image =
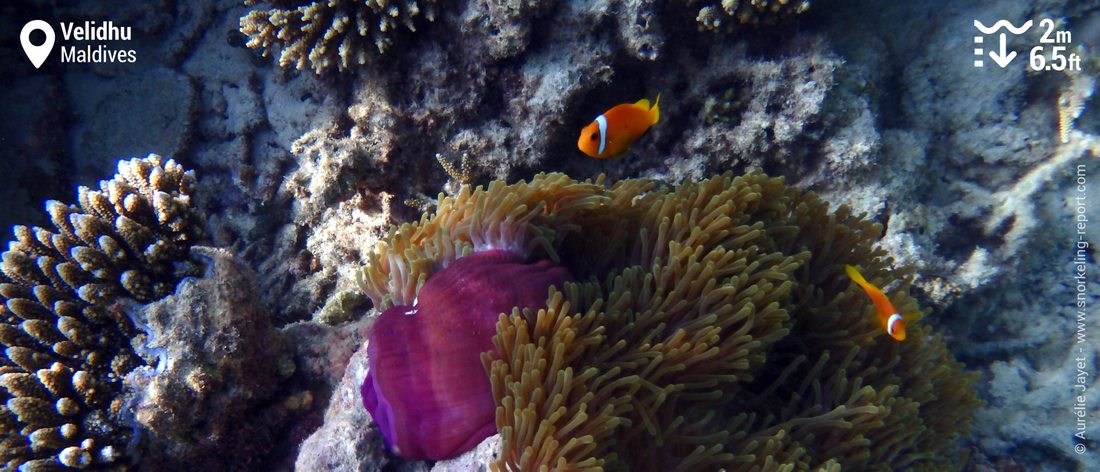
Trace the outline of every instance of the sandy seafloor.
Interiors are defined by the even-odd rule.
[[[672,183],[722,172],[761,170],[864,213],[886,227],[881,243],[899,263],[918,267],[912,294],[934,312],[924,320],[944,334],[954,355],[981,375],[977,388],[986,404],[975,416],[971,437],[961,439],[976,470],[1096,470],[1100,465],[1100,354],[1096,338],[1100,324],[1100,107],[1094,98],[1100,66],[1100,3],[1021,0],[922,2],[814,1],[807,13],[770,25],[718,33],[696,29],[698,7],[627,0],[520,1],[462,0],[438,7],[435,21],[396,35],[386,54],[350,71],[289,70],[245,47],[238,20],[251,8],[232,0],[104,2],[18,1],[0,6],[0,150],[0,226],[46,224],[44,200],[73,201],[75,188],[112,176],[118,159],[158,153],[197,171],[198,205],[207,217],[208,244],[229,249],[255,273],[263,310],[298,343],[297,375],[275,395],[293,405],[264,467],[291,468],[301,440],[320,425],[346,367],[366,332],[366,309],[352,277],[364,254],[390,225],[420,217],[411,200],[427,201],[462,184],[442,169],[435,156],[456,164],[467,158],[466,184],[527,178],[538,172],[561,171],[580,179],[604,173],[611,179],[646,177]],[[136,62],[124,64],[62,64],[56,55],[34,70],[16,45],[19,28],[31,18],[108,20],[133,27]],[[1028,70],[1028,54],[1041,35],[1038,25],[1007,42],[1020,55],[1006,67],[975,67],[974,20],[1020,22],[1047,18],[1074,35],[1066,51],[1081,56],[1081,71]],[[607,107],[661,92],[662,121],[622,159],[594,160],[580,154],[575,146],[577,131]],[[1076,308],[1075,254],[1077,213],[1088,219],[1084,308]],[[1072,390],[1079,371],[1085,371],[1087,440],[1077,441]],[[425,464],[400,464],[402,470],[425,470]],[[382,458],[358,457],[357,467]]]

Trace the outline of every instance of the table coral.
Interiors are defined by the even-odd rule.
[[[15,226],[16,239],[3,254],[0,281],[0,341],[5,349],[0,368],[0,463],[5,469],[44,470],[59,467],[110,466],[125,462],[124,450],[132,433],[123,418],[122,376],[146,362],[132,350],[130,339],[141,335],[129,319],[116,309],[114,303],[120,296],[148,302],[170,293],[179,279],[197,271],[197,266],[189,261],[188,250],[202,235],[202,219],[190,206],[195,176],[174,162],[152,154],[146,158],[120,161],[115,178],[101,182],[99,190],[79,188],[79,207],[51,201],[45,205],[56,230]]]
[[[834,214],[821,199],[764,176],[718,177],[665,189],[645,180],[623,180],[609,187],[601,180],[576,182],[561,174],[544,174],[508,187],[501,182],[441,199],[436,213],[400,227],[374,249],[360,285],[379,307],[408,303],[431,276],[489,238],[518,240],[536,257],[558,260],[582,281],[551,292],[544,309],[500,317],[493,349],[482,354],[497,405],[496,424],[504,442],[497,468],[506,470],[630,468],[642,470],[659,463],[662,470],[709,470],[742,467],[837,470],[841,467],[950,467],[954,437],[968,430],[971,413],[980,405],[970,387],[976,377],[965,373],[928,326],[916,322],[904,344],[888,338],[877,323],[867,298],[843,274],[843,264],[858,264],[875,283],[902,281],[887,292],[903,312],[919,310],[907,293],[909,271],[887,272],[889,257],[872,246],[882,229],[841,207]]]
[[[385,52],[393,43],[394,37],[402,27],[414,33],[417,29],[417,19],[422,16],[429,21],[434,21],[434,0],[407,0],[390,2],[383,0],[330,0],[310,2],[306,0],[277,0],[269,2],[274,8],[270,10],[254,10],[241,19],[240,31],[249,37],[247,44],[249,48],[263,48],[263,55],[268,55],[276,46],[280,48],[279,65],[286,67],[293,66],[299,70],[310,66],[318,75],[334,68],[344,71],[367,63],[373,54]],[[260,2],[254,0],[247,0],[249,6]]]

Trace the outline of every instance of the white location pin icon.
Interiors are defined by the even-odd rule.
[[[32,20],[23,26],[20,36],[20,41],[25,53],[36,69],[40,67],[45,61],[52,50],[55,40],[55,33],[52,27],[46,22],[42,20]],[[30,38],[31,33],[36,30],[41,30],[45,35],[45,41],[40,45],[35,45],[31,43]]]

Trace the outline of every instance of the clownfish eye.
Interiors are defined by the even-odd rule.
[[[598,134],[597,132],[593,132],[590,136],[590,140],[593,141],[597,141],[598,139]]]

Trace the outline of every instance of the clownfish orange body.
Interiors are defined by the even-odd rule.
[[[849,277],[865,291],[875,306],[881,321],[888,334],[896,340],[903,341],[906,337],[906,325],[902,315],[900,315],[888,297],[877,287],[866,280],[854,266],[849,265],[845,265],[845,269]]]
[[[592,123],[582,129],[578,142],[578,148],[588,156],[596,158],[604,158],[617,156],[627,151],[632,143],[645,134],[647,130],[659,121],[659,93],[652,106],[646,97],[632,104],[620,104],[595,118]]]

